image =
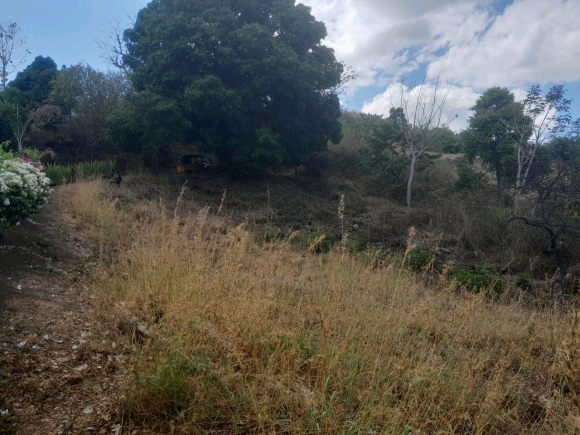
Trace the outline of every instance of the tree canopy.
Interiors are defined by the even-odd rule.
[[[52,83],[57,75],[58,69],[56,64],[53,59],[49,57],[37,56],[32,63],[16,75],[15,79],[9,83],[6,91],[7,97],[14,104],[18,103],[23,108],[31,110],[41,105],[47,100],[52,88]]]
[[[156,111],[163,107],[171,107],[182,118],[165,138],[165,142],[181,140],[198,144],[205,152],[213,152],[231,169],[240,173],[283,164],[294,166],[304,162],[310,154],[325,148],[328,141],[338,142],[341,138],[340,107],[336,89],[341,84],[342,64],[336,61],[333,50],[320,43],[327,33],[324,24],[315,20],[308,7],[290,0],[226,0],[218,2],[206,0],[154,0],[139,12],[133,28],[124,32],[127,51],[123,61],[132,69],[131,78],[136,92],[150,95],[156,103],[139,109]],[[113,126],[125,125],[139,138],[159,138],[154,127],[141,128],[138,121],[129,119],[126,112],[116,113],[112,120]],[[119,142],[126,149],[131,144]]]
[[[516,170],[515,144],[529,138],[530,133],[529,129],[524,129],[527,138],[521,138],[519,133],[513,128],[514,120],[522,120],[524,117],[523,104],[515,102],[514,94],[505,88],[493,87],[484,92],[472,109],[474,113],[470,119],[468,127],[462,134],[466,155],[472,160],[477,157],[494,172],[499,193],[501,190],[503,181],[507,178],[513,176]]]

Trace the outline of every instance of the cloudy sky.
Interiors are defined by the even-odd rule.
[[[492,86],[509,87],[521,98],[532,83],[540,83],[545,89],[556,83],[564,83],[574,101],[574,118],[580,116],[580,0],[300,0],[311,7],[315,17],[326,24],[329,35],[324,43],[335,49],[337,58],[353,68],[358,77],[350,83],[342,102],[350,109],[373,113],[386,113],[398,94],[397,80],[402,80],[412,90],[414,83],[421,83],[426,77],[426,89],[430,92],[436,78],[448,91],[447,115],[458,116],[452,124],[453,129],[463,129],[471,107],[481,92]],[[100,57],[97,42],[103,36],[103,26],[112,21],[135,13],[147,3],[143,0],[55,0],[51,2],[35,0],[0,0],[0,9],[5,20],[16,21],[21,27],[32,55],[30,61],[37,55],[52,56],[59,65],[84,61],[103,70],[108,67]]]

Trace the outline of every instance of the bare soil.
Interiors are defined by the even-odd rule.
[[[39,215],[33,216],[25,224],[7,229],[0,243],[0,434],[119,434],[123,423],[116,413],[116,403],[130,359],[120,353],[121,345],[113,344],[112,337],[93,315],[90,290],[87,286],[96,260],[94,249],[69,226],[64,224],[56,204],[49,204]]]

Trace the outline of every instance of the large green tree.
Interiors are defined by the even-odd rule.
[[[98,71],[86,64],[81,63],[61,69],[53,82],[52,89],[47,101],[61,109],[69,131],[84,148],[92,148],[105,138],[107,119],[114,110],[121,106],[129,90],[129,85],[121,74],[117,73]]]
[[[514,121],[521,125],[526,123],[523,104],[515,102],[514,94],[505,88],[493,87],[484,92],[471,109],[475,112],[469,120],[468,128],[461,134],[467,157],[471,160],[478,158],[495,174],[499,199],[505,179],[514,178],[517,171],[516,153],[516,144],[527,140],[531,133],[529,129],[523,129],[517,132],[514,126]],[[523,133],[527,137],[522,137]]]
[[[153,112],[161,107],[174,107],[183,119],[165,140],[185,139],[189,143],[198,143],[206,151],[215,153],[230,169],[241,173],[284,164],[294,166],[304,162],[312,153],[325,148],[328,141],[336,143],[341,139],[340,106],[336,91],[341,82],[343,67],[335,58],[333,50],[320,43],[327,33],[324,24],[315,20],[308,7],[290,0],[153,0],[139,12],[133,28],[124,32],[127,53],[123,62],[132,70],[131,77],[136,92],[154,96],[155,104],[150,108]],[[146,132],[136,133],[144,137],[158,137],[149,127]],[[122,115],[116,114],[117,126]]]
[[[17,104],[24,111],[29,111],[39,107],[45,103],[52,89],[52,84],[57,75],[58,69],[56,64],[53,59],[49,57],[37,56],[32,63],[16,75],[15,79],[9,82],[6,92],[6,98],[16,105]]]

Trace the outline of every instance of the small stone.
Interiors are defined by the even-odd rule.
[[[43,339],[47,341],[49,340],[49,336],[48,335],[44,335]]]
[[[88,407],[83,410],[84,415],[85,414],[89,414],[93,413],[93,409],[92,407]]]
[[[23,341],[17,344],[18,349],[19,348],[22,348],[26,346],[27,342],[25,341]]]
[[[17,288],[18,290],[22,290],[22,286],[20,285],[18,285]]]
[[[115,349],[116,347],[116,343],[114,342],[112,342],[112,348]]]
[[[67,358],[57,358],[56,362],[57,361],[59,363],[65,363],[69,361],[69,359]]]
[[[33,345],[32,348],[34,350],[38,350],[39,348],[39,346],[37,345]]]
[[[77,350],[78,348],[78,346],[77,345],[73,345],[72,348],[72,350]]]
[[[6,417],[10,415],[10,414],[8,409],[4,410],[0,410],[0,416],[2,417]]]

